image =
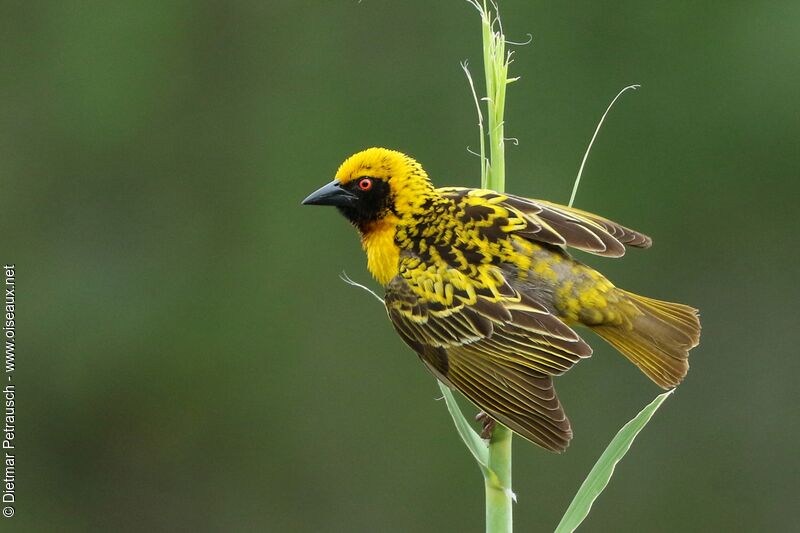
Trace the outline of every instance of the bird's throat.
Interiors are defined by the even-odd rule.
[[[400,251],[395,242],[395,234],[398,222],[397,216],[389,215],[380,220],[374,221],[362,229],[362,245],[367,255],[368,269],[378,282],[385,286],[398,273],[399,255]]]

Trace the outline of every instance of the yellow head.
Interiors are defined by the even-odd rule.
[[[376,224],[389,218],[398,219],[415,210],[433,190],[426,173],[418,162],[403,153],[383,148],[370,148],[353,155],[343,162],[336,173],[334,181],[316,191],[304,200],[302,204],[333,205],[364,234],[369,232]]]

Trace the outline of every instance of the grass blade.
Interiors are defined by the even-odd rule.
[[[472,428],[461,411],[450,389],[444,384],[437,380],[439,386],[457,430],[465,444],[475,459],[484,475],[488,474],[488,466],[489,456],[488,447],[486,443]]]
[[[636,436],[647,424],[655,412],[660,406],[675,390],[671,390],[658,396],[649,404],[634,418],[623,426],[600,457],[581,486],[556,529],[554,533],[570,533],[576,530],[586,517],[596,499],[608,484],[617,464],[629,450]]]

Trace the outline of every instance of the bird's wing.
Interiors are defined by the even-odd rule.
[[[496,266],[483,265],[479,281],[467,279],[458,271],[443,265],[435,275],[428,269],[420,271],[420,262],[411,256],[401,259],[400,273],[386,286],[385,303],[392,323],[405,342],[417,352],[428,367],[439,379],[458,390],[484,411],[522,436],[549,450],[564,451],[572,435],[569,423],[554,390],[551,376],[561,374],[582,358],[591,356],[591,348],[570,328],[540,304],[509,286]]]
[[[572,247],[595,254],[611,257],[619,257],[625,254],[625,246],[648,248],[652,243],[652,239],[646,235],[589,212],[541,200],[534,200],[488,190],[460,188],[446,188],[438,190],[457,201],[463,207],[466,218],[483,217],[483,222],[487,223],[484,232],[490,236],[493,230],[491,216],[486,214],[487,209],[493,210],[495,231],[512,232],[529,240],[555,245]]]

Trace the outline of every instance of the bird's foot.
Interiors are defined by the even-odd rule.
[[[496,421],[488,415],[488,413],[481,411],[475,416],[475,420],[481,423],[482,427],[480,434],[481,437],[485,439],[490,439],[496,424]]]

